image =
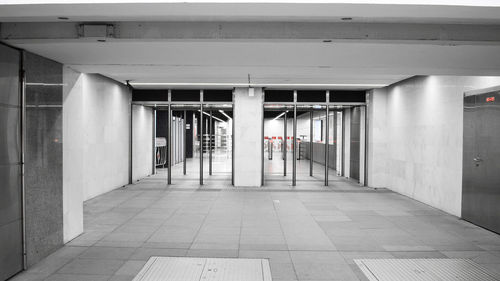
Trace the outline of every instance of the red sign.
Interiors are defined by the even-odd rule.
[[[273,135],[272,139],[276,139],[275,135],[274,137]]]
[[[494,102],[495,101],[495,97],[487,97],[486,100],[486,102]]]

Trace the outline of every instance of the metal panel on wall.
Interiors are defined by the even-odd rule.
[[[361,128],[361,107],[353,107],[351,111],[351,116],[350,145],[350,177],[359,180],[360,178],[360,146],[361,134],[360,136]]]
[[[500,234],[500,121],[500,86],[497,89],[483,93],[480,92],[465,96],[464,101],[463,181],[462,196],[462,217],[466,220],[478,225],[496,232]]]
[[[21,116],[20,81],[19,77],[20,67],[20,52],[16,50],[0,44],[0,177],[1,181],[0,194],[0,280],[4,280],[12,276],[23,269],[22,199],[21,154]]]

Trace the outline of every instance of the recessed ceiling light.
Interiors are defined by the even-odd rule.
[[[59,20],[69,20],[69,18],[67,17],[58,17]]]
[[[353,19],[352,17],[344,17],[340,19],[344,21],[349,21]]]
[[[192,83],[158,82],[132,82],[131,80],[130,84],[134,86],[153,86],[176,87],[240,87],[276,87],[299,88],[322,88],[345,87],[380,88],[389,85],[387,84],[373,84],[369,83],[365,84],[361,83],[357,83],[353,84],[349,83],[309,83],[311,84],[303,83],[237,83]]]

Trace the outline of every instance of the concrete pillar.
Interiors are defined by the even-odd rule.
[[[344,142],[344,170],[343,175],[348,178],[350,177],[350,164],[351,159],[350,155],[351,147],[350,149],[351,139],[351,110],[352,109],[348,108],[344,110],[344,136],[343,134]]]
[[[235,88],[234,93],[234,129],[233,136],[235,141],[234,154],[234,185],[238,187],[260,187],[262,182],[262,142],[263,94],[263,88]]]
[[[364,107],[360,107],[361,112],[360,110],[361,115],[360,120],[360,143],[359,164],[360,162],[359,169],[359,181],[362,186],[366,185],[365,171],[366,157],[366,108]]]
[[[387,141],[388,137],[387,124],[387,99],[388,97],[387,88],[383,88],[381,89],[375,89],[370,92],[367,105],[368,127],[367,161],[368,175],[367,185],[371,187],[387,187],[388,148]]]

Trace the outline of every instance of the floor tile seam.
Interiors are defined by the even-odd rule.
[[[194,236],[193,240],[192,240],[188,249],[188,251],[191,250],[196,250],[192,248],[195,243],[196,239],[200,233],[200,232],[203,227],[203,226],[207,220],[207,219],[217,200],[220,196],[220,193],[218,193],[215,200],[211,201],[211,204],[209,209],[207,213],[204,217],[203,220],[197,230],[195,235]]]
[[[316,220],[315,220],[313,215],[309,213],[309,211],[302,200],[298,198],[297,199],[307,211],[308,211],[306,216],[304,217],[309,217],[314,223],[314,224],[328,240],[333,246],[335,246],[333,242],[328,235],[324,229],[320,226]],[[277,214],[280,221],[280,226],[282,230],[283,230],[283,227],[281,223],[281,219],[279,215]],[[284,232],[285,231],[283,231],[283,235],[285,235]],[[288,246],[288,242],[287,240],[287,244]],[[286,235],[285,238],[286,240]]]
[[[283,238],[284,239],[288,250],[287,252],[292,265],[293,270],[294,270],[295,277],[298,281],[298,277],[297,270],[294,263],[290,252],[290,248],[288,244],[288,241],[284,232],[281,222],[281,220],[276,209],[276,207],[273,200],[271,196],[270,196],[269,200],[270,199],[273,205],[274,213],[275,211],[275,216],[277,217],[280,228]]]
[[[145,191],[139,190],[138,190],[137,194],[134,195],[122,201],[118,204],[111,208],[111,210],[118,208],[118,206],[128,201],[145,193]],[[121,189],[122,187],[115,189],[111,191],[110,192]],[[127,192],[128,191],[124,189],[123,192]],[[109,209],[108,211],[110,211]]]
[[[135,251],[132,254],[132,255],[147,242],[157,231],[165,225],[168,220],[169,219],[179,210],[179,206],[178,208],[176,208],[174,212],[168,216],[169,217],[152,232],[147,237],[142,243],[140,247],[137,247]],[[160,199],[157,200],[161,200],[161,197]]]
[[[96,246],[96,244],[102,241],[102,242],[106,242],[102,240],[110,234],[115,230],[120,227],[129,222],[139,214],[136,214],[124,222],[120,224],[110,232],[102,237],[89,247],[104,247],[102,246]],[[132,199],[144,193],[145,193],[145,191],[141,191],[143,192],[140,192],[128,199],[127,201]],[[146,242],[144,240],[142,243],[141,241],[141,246],[137,247],[136,248],[132,254],[140,247]],[[85,251],[78,256],[79,258]],[[142,208],[143,210],[147,208]]]
[[[112,277],[114,276],[114,274],[112,275],[97,274],[81,273],[55,273],[48,276],[43,279],[45,281],[50,280],[52,279],[48,279],[55,275],[74,275],[81,276],[79,275],[88,276],[97,276],[110,277],[107,280]]]
[[[59,266],[46,277],[42,279],[45,280],[51,276],[58,273],[61,269],[73,261],[76,260],[79,255],[76,257],[72,257],[74,258],[69,259],[61,265]],[[29,267],[28,270],[27,270],[23,272],[32,273],[39,274],[34,272],[29,272]],[[47,256],[44,260],[48,258]],[[41,262],[40,260],[39,264]],[[86,248],[88,248],[87,246]]]
[[[108,259],[101,259],[83,258],[78,258],[76,259],[93,260],[100,260],[104,261],[111,260],[120,261],[121,263],[121,264],[116,270],[115,269],[111,275],[101,274],[83,273],[61,273],[58,271],[51,275],[46,278],[48,278],[53,275],[55,274],[70,275],[78,275],[93,276],[97,275],[98,276],[109,276],[110,278],[114,276],[115,274],[128,260]],[[48,279],[43,279],[46,280]]]
[[[145,193],[147,191],[141,191],[136,194],[129,198],[128,198],[117,205],[116,205],[110,209],[105,212],[105,213],[112,212],[114,210],[119,208],[118,206],[141,195]],[[138,214],[135,214],[132,218],[136,216]]]
[[[127,260],[123,260],[123,263],[112,272],[114,273],[112,273],[110,278],[111,278],[116,275],[116,274],[127,262],[128,260],[129,262],[131,256],[132,256],[131,254]],[[135,250],[134,251],[135,253]]]
[[[240,258],[240,249],[241,241],[243,226],[243,221],[244,213],[245,205],[247,204],[245,200],[242,201],[243,206],[240,211],[240,220],[239,231],[238,248],[238,258]],[[220,192],[219,194],[221,194]]]
[[[55,271],[45,278],[42,280],[47,280],[52,276],[56,274],[78,275],[88,275],[92,276],[93,275],[107,276],[109,275],[101,274],[97,274],[79,273],[64,273],[60,272],[61,269],[70,263],[74,261],[79,259],[90,260],[105,260],[103,261],[110,260],[117,260],[115,259],[103,259],[81,258],[78,256],[74,258],[65,263],[64,265],[60,267]],[[126,261],[124,260],[118,260],[121,261]],[[115,274],[113,273],[111,276],[112,276]]]

